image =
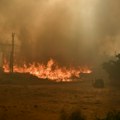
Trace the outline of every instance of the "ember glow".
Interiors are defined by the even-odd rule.
[[[76,67],[78,68],[70,67],[61,67],[52,59],[51,59],[47,62],[46,66],[45,64],[35,63],[35,62],[31,64],[32,63],[28,64],[24,63],[22,66],[16,65],[18,64],[14,65],[14,72],[19,73],[28,73],[38,77],[38,78],[47,79],[54,80],[58,82],[62,81],[63,82],[67,82],[72,81],[72,78],[78,78],[80,77],[80,73],[84,73],[88,74],[92,72],[88,67]],[[3,66],[4,72],[8,73],[10,72],[9,63],[6,61],[4,61],[4,65]]]

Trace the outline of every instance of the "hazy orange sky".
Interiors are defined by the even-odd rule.
[[[78,63],[87,60],[91,61],[96,60],[96,56],[99,56],[105,54],[112,55],[116,52],[120,52],[120,46],[119,48],[120,40],[120,0],[9,0],[11,1],[5,0],[0,0],[0,42],[10,43],[11,39],[11,32],[15,32],[16,34],[15,42],[21,46],[20,55],[29,58],[43,60],[49,59],[51,57],[67,63],[68,61]]]

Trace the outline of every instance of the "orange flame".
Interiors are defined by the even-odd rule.
[[[70,68],[64,67],[59,67],[55,62],[53,59],[50,59],[47,63],[46,65],[38,63],[36,63],[28,64],[28,65],[24,63],[22,66],[14,65],[14,72],[21,73],[28,73],[38,77],[38,78],[47,79],[54,80],[58,82],[61,81],[71,81],[71,78],[74,77],[78,78],[80,77],[80,73],[88,73],[88,74],[92,72],[88,67],[82,67],[84,68],[78,67],[77,68],[71,67]],[[4,71],[4,72],[9,73],[10,71],[9,65],[7,61],[5,59],[3,67]]]

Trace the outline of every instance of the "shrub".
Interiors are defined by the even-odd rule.
[[[60,120],[86,120],[85,116],[82,115],[80,111],[81,110],[77,110],[73,111],[69,114],[64,110],[62,110],[60,116]],[[104,118],[95,117],[95,120],[120,120],[120,111],[110,111],[112,112],[108,112]]]
[[[66,113],[63,109],[61,112],[60,119],[63,120],[85,120],[85,118],[81,113],[79,110],[76,110],[70,113],[71,114]]]
[[[106,118],[99,119],[101,118],[96,118],[96,120],[120,120],[120,112],[114,111],[110,112],[108,112],[106,116],[104,117]]]

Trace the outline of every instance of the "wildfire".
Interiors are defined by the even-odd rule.
[[[58,64],[52,59],[50,59],[47,63],[46,65],[38,63],[26,64],[25,62],[22,66],[16,65],[18,64],[14,65],[13,69],[14,67],[14,72],[21,73],[28,73],[38,77],[38,78],[47,79],[54,80],[58,82],[61,81],[71,81],[71,78],[75,78],[74,77],[78,78],[80,77],[80,73],[88,73],[88,74],[92,72],[88,67],[78,67],[76,68],[72,67],[66,68],[68,67],[62,67],[58,66]],[[4,72],[8,73],[10,72],[9,63],[6,61],[4,61],[4,65],[3,66]]]

